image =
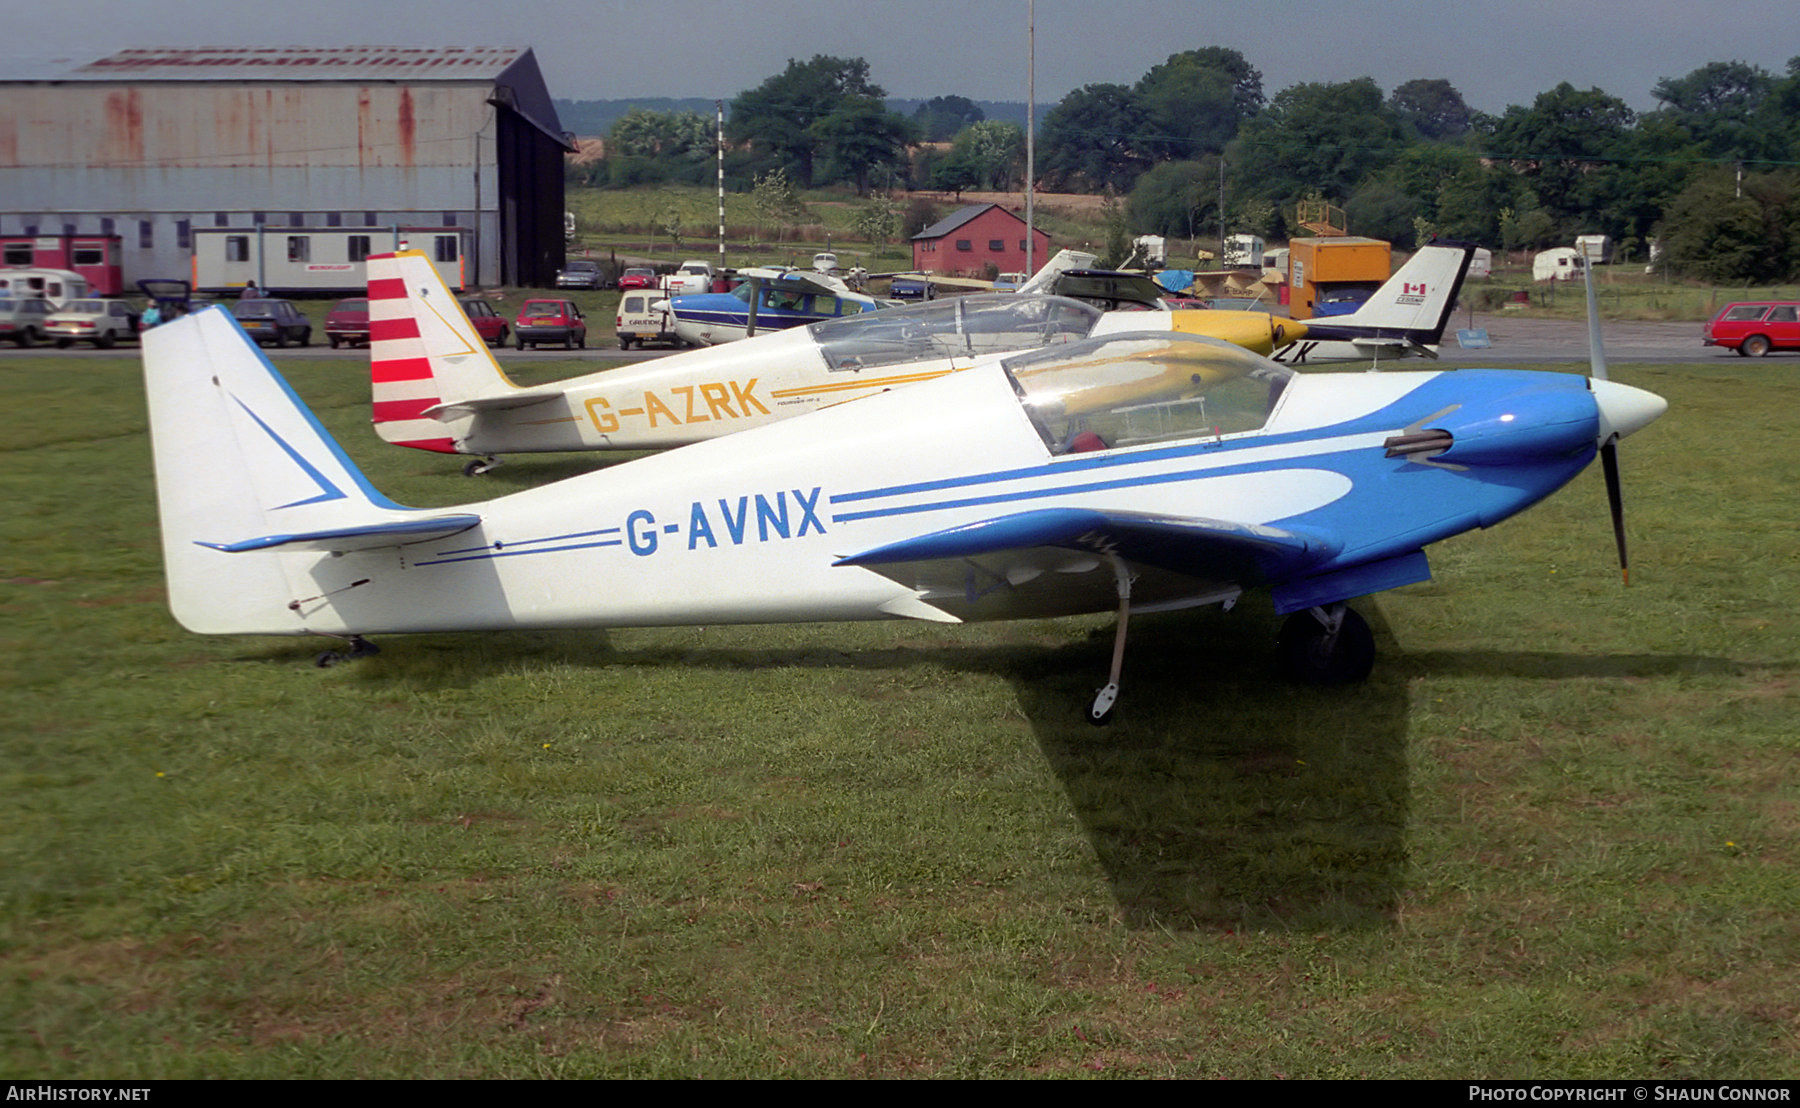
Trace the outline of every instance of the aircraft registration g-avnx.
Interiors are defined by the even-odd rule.
[[[465,471],[482,473],[501,453],[660,448],[689,444],[962,370],[1007,353],[1125,331],[1166,331],[1217,336],[1264,355],[1279,350],[1317,328],[1266,313],[1207,310],[1106,312],[1067,298],[1000,294],[964,297],[854,315],[531,388],[517,387],[505,376],[424,254],[403,251],[368,258],[373,422],[382,439],[402,446],[478,456]],[[1394,356],[1438,341],[1473,249],[1458,245],[1424,247],[1355,315],[1332,318],[1326,344],[1313,341],[1309,361],[1370,360],[1378,350]]]
[[[208,309],[145,334],[144,362],[170,604],[177,619],[195,633],[343,636],[358,654],[373,633],[897,619],[955,622],[1118,612],[1113,668],[1089,715],[1104,722],[1116,698],[1129,612],[1233,603],[1245,589],[1268,588],[1285,624],[1282,653],[1304,674],[1320,680],[1360,679],[1373,663],[1373,636],[1347,600],[1429,578],[1425,546],[1497,522],[1541,500],[1666,408],[1660,397],[1625,385],[1561,373],[1498,370],[1306,375],[1221,340],[1165,332],[1116,334],[1020,353],[931,381],[456,509],[410,510],[375,490],[223,308]]]

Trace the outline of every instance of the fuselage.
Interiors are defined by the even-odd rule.
[[[448,539],[344,556],[279,553],[288,577],[318,601],[292,613],[287,630],[361,633],[543,626],[637,626],[706,623],[879,619],[900,616],[967,619],[1060,614],[1109,606],[1112,577],[1103,565],[1060,565],[1069,586],[1036,610],[1002,602],[1005,583],[971,580],[966,596],[934,597],[923,613],[918,590],[873,571],[834,562],[887,543],[1049,504],[1319,530],[1332,535],[1337,552],[1323,571],[1405,554],[1451,534],[1497,522],[1562,486],[1594,457],[1592,418],[1550,448],[1508,459],[1498,481],[1491,466],[1447,466],[1385,456],[1383,441],[1450,407],[1475,412],[1526,389],[1572,390],[1567,403],[1579,410],[1584,380],[1566,375],[1484,371],[1292,377],[1263,427],[1059,456],[1023,408],[1003,368],[989,365],[919,386],[479,504],[480,526]],[[1214,592],[1221,583],[1196,580],[1141,597],[1145,603],[1178,603]]]
[[[799,327],[754,340],[687,351],[641,365],[567,380],[554,386],[556,394],[526,406],[479,409],[448,409],[439,416],[461,453],[481,454],[619,449],[662,449],[685,445],[771,423],[847,401],[925,382],[1043,344],[1129,331],[1160,330],[1217,337],[1264,355],[1305,334],[1304,324],[1251,311],[1100,312],[1057,309],[1055,300],[1005,298],[1009,305],[1046,305],[1052,319],[1031,329],[941,332],[920,327],[910,309],[838,321],[824,328]]]
[[[796,328],[824,320],[856,315],[877,309],[877,301],[857,293],[828,291],[798,282],[749,282],[730,293],[706,293],[672,297],[668,307],[674,318],[674,330],[682,340],[694,345],[707,346],[738,341],[755,334]]]

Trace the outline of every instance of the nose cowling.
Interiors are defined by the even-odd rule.
[[[1425,430],[1448,432],[1452,444],[1435,458],[1440,462],[1495,465],[1522,464],[1592,448],[1598,443],[1601,426],[1598,399],[1586,389],[1581,379],[1569,377],[1521,388],[1474,403],[1466,403],[1431,421]]]

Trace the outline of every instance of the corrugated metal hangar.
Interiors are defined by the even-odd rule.
[[[454,229],[467,285],[549,286],[563,257],[564,153],[573,147],[563,132],[531,49],[520,47],[274,48],[131,49],[85,64],[0,75],[0,235],[117,234],[125,279],[189,276],[197,232],[239,228],[258,241],[288,228],[370,228],[375,251],[391,248],[394,229]]]

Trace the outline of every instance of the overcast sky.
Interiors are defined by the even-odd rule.
[[[533,47],[553,97],[575,99],[654,97],[729,98],[783,69],[788,57],[862,56],[890,96],[922,98],[950,94],[990,100],[1025,100],[1027,0],[724,0],[389,0],[286,0],[277,4],[228,0],[92,0],[76,5],[43,0],[0,0],[8,40],[0,55],[85,60],[131,46],[526,45]],[[1415,78],[1446,78],[1478,109],[1495,115],[1567,80],[1579,88],[1598,87],[1641,111],[1655,107],[1649,91],[1660,78],[1682,76],[1711,61],[1745,60],[1781,75],[1800,46],[1795,0],[1266,0],[1261,3],[1167,0],[1036,0],[1036,99],[1050,104],[1075,87],[1096,82],[1130,83],[1174,52],[1215,44],[1237,49],[1263,73],[1266,95],[1296,83],[1371,77],[1386,91]]]

